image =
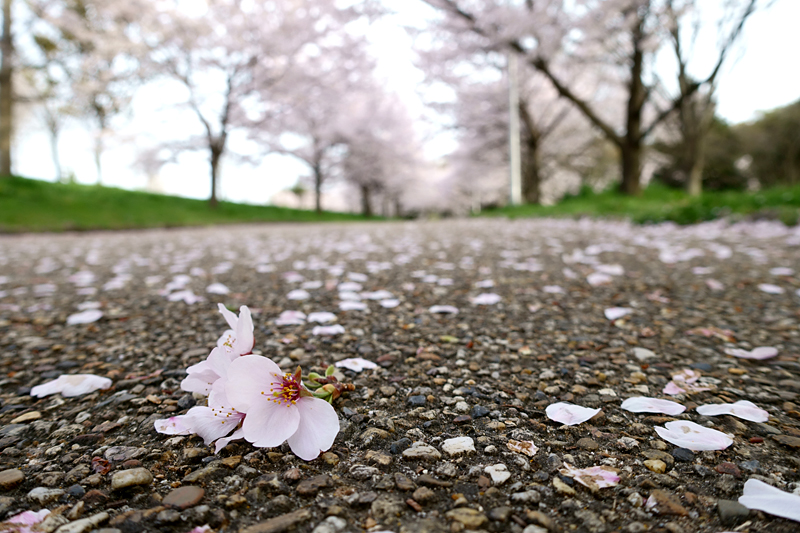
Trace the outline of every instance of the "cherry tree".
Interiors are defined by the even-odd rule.
[[[0,36],[0,161],[0,178],[10,176],[12,166],[12,156],[11,152],[13,129],[14,89],[13,80],[15,57],[14,42],[12,32],[12,0],[3,0],[2,9],[2,36]]]

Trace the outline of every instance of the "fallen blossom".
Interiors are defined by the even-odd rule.
[[[540,304],[538,303],[536,304],[530,304],[528,305],[528,309],[530,313],[535,313],[544,307]]]
[[[291,325],[300,325],[305,324],[306,314],[300,311],[288,310],[281,312],[278,318],[274,320],[274,324],[278,326]]]
[[[673,445],[695,451],[723,450],[730,446],[733,442],[732,437],[722,432],[702,426],[690,421],[681,420],[666,423],[664,427],[654,427],[654,429],[660,437]]]
[[[699,384],[697,383],[701,376],[699,372],[691,369],[683,369],[682,371],[672,376],[672,380],[663,389],[663,394],[675,395],[690,392],[699,392],[711,390],[715,387]]]
[[[338,284],[337,289],[340,292],[358,292],[362,290],[363,286],[359,283],[352,281],[343,282]]]
[[[377,368],[377,364],[359,357],[355,358],[349,358],[341,360],[335,363],[336,367],[346,368],[355,372],[360,372],[366,369],[372,369]]]
[[[250,309],[244,305],[240,307],[238,316],[219,302],[218,309],[230,327],[217,341],[217,346],[227,352],[232,356],[245,355],[251,353],[253,347],[255,342],[254,335],[254,326]]]
[[[611,307],[604,310],[605,317],[609,320],[614,321],[623,317],[633,312],[633,309],[629,308],[621,307]]]
[[[67,321],[67,325],[87,324],[95,322],[103,317],[103,312],[98,309],[88,309],[68,316]]]
[[[456,314],[460,311],[456,307],[448,305],[434,305],[429,308],[428,312],[435,314]]]
[[[713,326],[709,327],[700,327],[691,329],[686,331],[686,335],[699,335],[707,337],[714,337],[727,342],[736,342],[733,331],[727,329],[723,329]]]
[[[246,355],[238,358],[231,363],[228,374],[229,381],[236,385],[226,390],[232,407],[237,411],[246,414],[242,423],[243,437],[257,447],[277,447],[286,441],[295,455],[306,461],[314,460],[320,453],[329,449],[339,431],[339,419],[333,408],[328,402],[315,397],[302,385],[298,371],[294,374],[283,374],[278,366],[268,358],[257,355]]]
[[[381,300],[393,298],[393,294],[391,292],[384,290],[379,290],[372,292],[363,292],[359,295],[364,299],[371,300]]]
[[[474,305],[493,305],[501,301],[502,297],[495,293],[483,293],[471,299],[471,303]]]
[[[77,305],[77,308],[82,311],[87,310],[94,309],[98,309],[103,305],[99,302],[95,301],[87,301],[81,303]]]
[[[580,406],[565,402],[560,402],[549,405],[546,409],[546,416],[550,419],[568,426],[577,425],[590,419],[599,413],[602,409],[593,409]]]
[[[342,334],[346,331],[343,326],[339,324],[329,326],[315,326],[312,330],[312,334],[316,336],[332,336]]]
[[[771,358],[777,356],[778,352],[777,348],[771,347],[758,347],[750,351],[736,348],[725,348],[725,354],[744,359],[762,360]]]
[[[800,496],[792,493],[785,492],[759,480],[754,479],[750,479],[745,482],[742,496],[738,498],[738,503],[751,510],[758,510],[768,514],[800,522]]]
[[[547,285],[549,286],[544,286],[542,287],[542,291],[549,294],[562,294],[565,292],[563,288],[557,285]]]
[[[358,301],[346,300],[339,303],[339,309],[343,311],[362,311],[368,308],[368,304]]]
[[[218,379],[226,377],[228,368],[233,359],[240,355],[224,350],[218,346],[213,349],[205,360],[198,363],[187,368],[187,377],[182,380],[181,385],[181,389],[188,392],[194,392],[204,395],[209,395],[214,384]]]
[[[709,289],[713,291],[721,291],[725,289],[725,285],[719,281],[715,279],[711,278],[705,280],[705,282]]]
[[[517,441],[512,439],[507,442],[507,448],[513,452],[520,453],[531,457],[535,456],[538,451],[538,449],[532,441]]]
[[[309,322],[326,323],[336,321],[337,319],[336,315],[330,312],[313,312],[308,315],[307,320]]]
[[[155,420],[154,425],[155,430],[159,433],[170,435],[188,435],[193,433],[190,428],[184,421],[184,414],[163,419],[159,419]]]
[[[565,468],[558,470],[561,474],[572,478],[579,483],[590,489],[593,493],[601,489],[616,486],[620,480],[618,475],[618,470],[608,466],[597,466],[581,469],[577,469],[566,463],[563,463]]]
[[[221,283],[214,283],[206,287],[206,292],[212,294],[217,294],[224,295],[229,293],[230,291],[228,287]]]
[[[381,307],[391,309],[389,308],[394,308],[400,305],[400,300],[398,299],[383,299],[385,300],[380,300],[379,304]]]
[[[36,526],[45,520],[51,511],[47,509],[43,509],[39,511],[24,511],[11,517],[0,524],[0,531],[11,533],[32,533],[40,530]]]
[[[593,272],[586,277],[587,282],[592,286],[599,286],[609,284],[613,281],[613,277],[605,273],[599,272]]]
[[[301,289],[309,290],[313,290],[321,288],[323,286],[323,282],[319,280],[315,280],[311,281],[307,281],[301,284]]]
[[[170,293],[167,297],[168,301],[173,302],[182,301],[188,305],[192,305],[199,302],[205,301],[205,298],[194,294],[191,290],[186,289]]]
[[[490,279],[485,280],[479,281],[474,283],[475,288],[491,288],[495,286],[495,282]]]
[[[722,404],[710,404],[698,406],[695,410],[700,414],[706,416],[732,415],[745,420],[762,423],[769,419],[769,415],[767,411],[760,408],[751,402],[745,400],[741,400],[732,404],[728,403]]]
[[[770,269],[769,274],[777,276],[791,276],[795,273],[794,269],[786,267],[777,267]]]
[[[644,397],[634,397],[626,399],[621,405],[621,408],[631,412],[638,413],[644,412],[649,413],[660,413],[674,416],[683,413],[686,407],[678,403],[668,400]]]
[[[764,283],[758,285],[759,290],[768,294],[782,294],[786,291],[782,287],[772,284]]]
[[[75,374],[69,375],[63,374],[56,379],[34,387],[31,390],[30,395],[39,398],[58,393],[65,397],[72,397],[90,393],[99,390],[109,389],[112,385],[112,379],[91,374]]]
[[[309,298],[310,294],[306,290],[302,289],[296,289],[289,292],[286,297],[290,300],[304,300]]]

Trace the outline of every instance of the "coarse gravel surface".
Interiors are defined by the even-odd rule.
[[[23,511],[51,510],[40,530],[66,532],[205,531],[259,533],[290,531],[322,533],[371,531],[436,532],[471,530],[523,532],[793,532],[799,523],[738,506],[745,480],[756,478],[788,492],[800,491],[800,328],[800,230],[772,222],[710,223],[686,227],[593,221],[477,219],[433,222],[252,226],[136,232],[1,236],[0,246],[0,521]],[[227,325],[217,310],[218,301],[233,309],[248,305],[255,319],[256,352],[272,358],[284,370],[320,371],[341,359],[359,357],[379,365],[359,373],[340,368],[336,374],[356,387],[334,402],[342,428],[331,450],[309,463],[294,456],[287,446],[265,450],[237,440],[217,454],[197,437],[156,434],[153,421],[185,412],[204,400],[179,389],[186,367],[205,358]],[[722,451],[690,451],[660,439],[653,428],[673,420],[688,420],[733,435],[733,445]],[[89,373],[111,378],[113,388],[75,397],[31,397],[31,388],[64,374]],[[345,333],[331,336],[312,335],[313,324],[277,326],[273,321],[286,310],[334,312]],[[770,413],[767,423],[698,415],[696,405],[748,400]],[[578,468],[604,465],[618,469],[619,484],[593,492],[563,474],[564,462]],[[666,397],[688,408],[678,416],[628,412],[619,405],[632,396]],[[563,426],[545,416],[545,407],[559,401],[602,410],[579,425]],[[687,368],[699,372],[704,390],[670,396],[662,392],[673,375]],[[776,347],[778,357],[762,360],[739,359],[725,350]],[[508,448],[510,440],[534,442],[533,457]],[[341,301],[364,301],[366,310],[341,311]],[[454,306],[458,313],[432,313],[431,306]],[[290,300],[286,295],[305,289],[306,299]]]

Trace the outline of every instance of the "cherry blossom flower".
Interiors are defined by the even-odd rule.
[[[330,448],[339,430],[339,420],[332,406],[325,401],[314,397],[301,383],[299,371],[294,374],[283,374],[278,366],[268,358],[256,355],[248,355],[235,359],[228,370],[228,379],[236,385],[227,390],[228,399],[235,410],[246,415],[242,423],[243,437],[257,447],[275,447],[287,441],[294,454],[308,462]]]
[[[31,390],[31,396],[39,398],[58,393],[65,397],[72,397],[90,393],[96,391],[110,388],[112,384],[112,379],[91,374],[79,374],[67,375],[65,374],[56,379],[34,387]]]
[[[68,316],[67,321],[67,325],[87,324],[95,322],[103,317],[103,312],[98,309],[88,309]]]
[[[673,445],[695,451],[723,450],[730,446],[733,442],[732,437],[719,431],[701,426],[693,422],[680,420],[666,423],[664,427],[655,427],[654,429],[660,437]]]
[[[334,366],[339,367],[346,368],[355,372],[360,372],[365,369],[373,369],[378,367],[374,362],[366,360],[362,358],[358,357],[359,358],[349,358],[336,362]]]
[[[590,419],[599,413],[602,409],[593,409],[580,406],[565,402],[560,402],[549,405],[546,409],[546,414],[548,418],[554,421],[559,422],[567,426],[577,425]]]
[[[743,495],[739,497],[738,502],[749,509],[762,511],[771,515],[777,516],[800,522],[800,496],[782,491],[759,480],[754,479],[750,479],[745,482],[743,491]]]
[[[661,399],[642,397],[633,397],[625,400],[620,407],[628,411],[638,413],[642,412],[667,414],[672,416],[680,414],[685,411],[686,407],[673,401]]]
[[[593,493],[599,490],[599,489],[616,486],[621,479],[617,474],[619,470],[606,466],[597,466],[581,469],[577,469],[566,463],[563,463],[565,469],[560,469],[559,472],[564,475],[572,478],[579,483],[590,489]]]
[[[208,400],[208,406],[196,406],[191,408],[184,417],[182,422],[185,427],[189,428],[191,432],[196,434],[203,438],[206,445],[218,440],[217,453],[232,440],[243,438],[243,433],[241,429],[229,437],[219,447],[219,441],[231,433],[245,417],[244,414],[232,408],[225,389],[233,382],[225,380],[217,380],[212,387]]]
[[[247,306],[241,306],[238,317],[232,312],[226,308],[223,304],[219,303],[218,308],[231,329],[225,331],[221,337],[217,340],[217,346],[228,352],[233,356],[250,354],[255,342],[253,333],[254,329],[251,312]]]
[[[712,404],[697,406],[696,411],[700,414],[706,416],[732,415],[745,420],[762,423],[767,421],[770,418],[768,412],[760,408],[751,402],[745,400],[741,400],[731,404],[727,403],[723,404]]]
[[[495,293],[483,293],[471,299],[471,303],[474,305],[493,305],[501,301],[502,297]]]
[[[185,415],[178,415],[164,419],[157,419],[154,423],[155,430],[159,433],[171,435],[188,435],[192,434],[192,430],[185,422]]]
[[[758,347],[750,351],[736,348],[726,348],[724,353],[735,357],[745,359],[762,360],[771,358],[777,356],[778,352],[777,348],[771,347]]]

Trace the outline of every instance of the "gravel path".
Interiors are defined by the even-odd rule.
[[[205,531],[260,533],[289,531],[324,533],[368,531],[427,532],[474,530],[523,532],[798,531],[798,523],[738,505],[746,480],[756,478],[787,492],[800,491],[800,328],[800,231],[769,222],[635,227],[620,222],[479,220],[422,223],[256,226],[161,231],[0,237],[0,521],[24,511],[50,510],[40,531],[76,532]],[[215,305],[220,301],[233,309],[245,304],[253,311],[257,351],[286,369],[322,370],[329,364],[358,356],[379,365],[359,373],[340,367],[338,376],[356,387],[334,402],[342,428],[331,450],[310,463],[296,458],[286,446],[262,450],[238,440],[216,455],[198,437],[161,435],[154,431],[154,420],[183,413],[202,400],[179,389],[186,367],[204,359],[226,326]],[[659,438],[653,427],[683,419],[730,434],[734,443],[722,451],[689,451]],[[31,397],[31,388],[64,374],[89,373],[112,378],[113,388],[75,397]],[[286,310],[334,312],[345,332],[334,336],[312,335],[313,324],[277,326],[274,320]],[[696,413],[695,406],[748,400],[770,414],[766,423]],[[565,464],[580,468],[604,465],[618,471],[618,485],[593,491],[566,475]],[[628,412],[619,405],[634,395],[671,399],[688,408],[677,416]],[[544,408],[558,401],[602,410],[588,421],[570,427],[548,419]],[[668,395],[662,389],[684,368],[696,373],[700,390]],[[742,359],[727,352],[774,346],[779,355],[765,360]],[[510,441],[532,442],[537,451],[528,456]],[[360,302],[366,309],[341,311],[341,302]],[[431,306],[455,306],[459,313],[433,313]]]

